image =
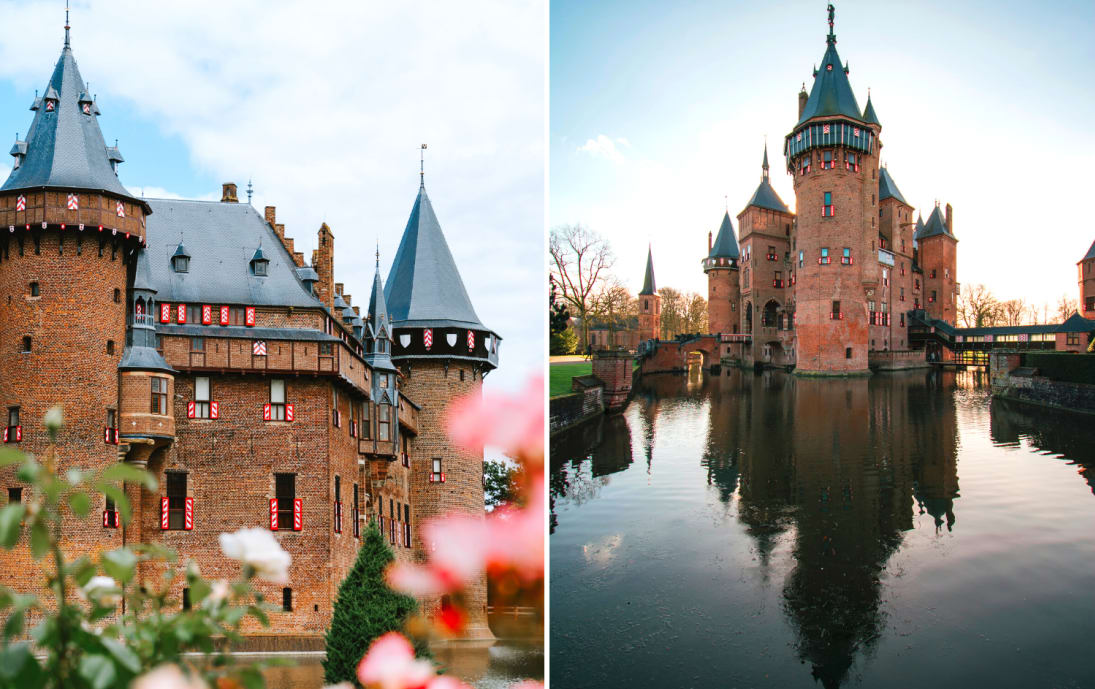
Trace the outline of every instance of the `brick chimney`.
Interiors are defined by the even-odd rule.
[[[313,251],[312,266],[319,278],[313,288],[316,296],[330,309],[334,310],[335,284],[333,278],[333,264],[334,236],[327,224],[323,223],[318,231],[318,248]]]
[[[276,206],[266,206],[264,210],[264,216],[266,221],[273,226],[276,222]]]
[[[222,186],[222,197],[221,202],[228,203],[238,203],[237,192],[237,185],[234,183],[224,183]]]
[[[948,203],[945,207],[945,225],[948,233],[953,234],[952,215],[952,206]]]
[[[335,283],[334,288],[336,295],[341,296],[343,295],[344,287],[344,283]]]

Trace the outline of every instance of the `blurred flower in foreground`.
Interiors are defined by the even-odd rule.
[[[274,583],[285,584],[289,581],[288,573],[291,557],[280,545],[269,531],[258,528],[240,529],[233,534],[223,533],[219,536],[221,548],[226,556],[254,569],[255,573],[258,577]]]
[[[121,591],[116,581],[108,576],[92,576],[85,585],[78,590],[78,594],[81,599],[91,601],[107,607],[116,606],[121,600]]]
[[[198,677],[185,677],[176,665],[163,665],[137,678],[132,685],[132,689],[207,689],[207,685]]]
[[[462,689],[466,686],[450,678],[437,677],[430,662],[416,659],[413,647],[406,638],[395,632],[389,632],[376,640],[359,664],[357,672],[358,678],[363,685],[380,689]]]
[[[544,381],[542,375],[531,376],[522,392],[515,396],[497,393],[487,393],[480,397],[472,395],[456,401],[450,406],[447,416],[449,434],[456,444],[467,448],[478,449],[488,445],[500,448],[506,455],[522,461],[528,468],[533,469],[543,463],[545,426],[544,411]]]

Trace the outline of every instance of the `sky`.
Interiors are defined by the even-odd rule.
[[[372,283],[378,241],[383,277],[387,275],[418,191],[420,145],[426,142],[425,185],[480,321],[503,337],[499,368],[485,379],[488,390],[518,390],[531,372],[542,371],[546,349],[543,287],[546,60],[546,12],[543,0],[472,0],[460,3],[284,2],[190,0],[184,3],[73,0],[71,18],[72,50],[102,113],[98,121],[108,144],[117,139],[125,161],[118,173],[124,185],[139,196],[220,200],[222,182],[237,182],[242,202],[248,180],[253,180],[255,209],[270,205],[309,261],[320,225],[327,221],[335,236],[335,280],[365,309]],[[46,86],[63,44],[64,2],[0,2],[6,30],[0,33],[0,132],[25,135],[33,116],[29,109],[36,90]],[[0,179],[7,179],[11,160],[0,161]]]
[[[826,51],[826,1],[750,3],[705,0],[677,4],[637,0],[593,3],[555,0],[551,3],[550,172],[549,227],[581,222],[611,240],[617,259],[614,271],[634,293],[641,289],[648,242],[652,244],[657,284],[707,295],[706,279],[700,267],[709,231],[716,232],[727,206],[734,221],[757,187],[766,136],[773,187],[792,210],[795,198],[782,153],[783,138],[797,121],[797,92],[812,85],[812,69]],[[1076,264],[1095,240],[1095,224],[1083,200],[1089,198],[1095,141],[1095,4],[1088,0],[1045,3],[1001,1],[927,2],[834,1],[837,50],[850,69],[849,78],[861,110],[870,94],[881,124],[882,159],[905,198],[927,217],[936,202],[952,204],[958,247],[958,281],[985,284],[1001,299],[1023,297],[1036,304],[1078,297]]]

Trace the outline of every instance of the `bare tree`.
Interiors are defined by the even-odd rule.
[[[600,321],[609,331],[611,347],[616,345],[615,333],[627,328],[629,319],[638,315],[638,302],[630,293],[625,286],[614,277],[609,277],[605,281],[601,290],[592,296],[590,302],[590,315]]]
[[[1016,326],[1023,325],[1028,313],[1028,307],[1023,297],[1002,302],[1000,305],[1003,318],[1006,325],[1011,326]]]
[[[686,305],[684,295],[676,289],[669,287],[664,287],[659,290],[661,310],[661,320],[660,325],[661,339],[671,339],[681,332],[683,327]]]
[[[685,313],[685,326],[688,333],[706,333],[708,330],[708,317],[707,302],[705,298],[696,293],[690,293],[685,299],[687,305]]]
[[[958,317],[963,326],[969,328],[976,328],[997,325],[1002,319],[1002,312],[1001,305],[986,286],[982,284],[972,285],[968,283],[963,285],[958,301]]]
[[[1077,303],[1073,297],[1063,294],[1059,299],[1056,306],[1056,317],[1058,321],[1062,323],[1078,311],[1077,307]]]
[[[562,290],[562,298],[573,307],[573,313],[581,319],[582,329],[581,351],[585,351],[589,341],[588,335],[591,297],[606,277],[615,260],[609,243],[597,233],[579,224],[558,226],[550,231],[549,248],[552,261],[552,272],[556,282]]]

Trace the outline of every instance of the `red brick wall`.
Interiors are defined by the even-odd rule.
[[[739,270],[714,268],[707,271],[708,283],[708,310],[709,326],[708,330],[712,333],[727,333],[738,332],[737,305],[740,299]]]
[[[774,364],[785,364],[790,351],[784,351],[783,344],[785,335],[789,343],[793,337],[788,330],[778,330],[778,318],[773,326],[763,326],[764,305],[774,301],[778,306],[777,312],[786,315],[785,326],[789,324],[789,315],[793,308],[791,273],[797,269],[797,263],[789,259],[793,216],[770,210],[749,206],[738,215],[743,255],[750,256],[741,273],[741,294],[747,295],[752,317],[752,343],[744,348],[746,361],[767,361]],[[742,332],[749,332],[744,307],[741,316]],[[775,282],[778,271],[783,287],[777,287]],[[768,260],[770,246],[776,260]],[[765,345],[770,356],[765,357]]]
[[[1095,259],[1078,262],[1078,271],[1080,303],[1079,307],[1081,315],[1086,318],[1095,319],[1095,308],[1087,309],[1088,299],[1095,300]]]
[[[920,264],[924,272],[924,296],[922,301],[929,316],[952,324],[956,324],[956,297],[957,287],[956,264],[956,241],[943,235],[935,235],[919,242],[919,252]],[[936,294],[935,302],[929,301],[933,290]],[[934,269],[936,277],[931,277]]]
[[[660,312],[660,295],[639,295],[639,337],[642,342],[648,339],[658,339],[661,331]]]

